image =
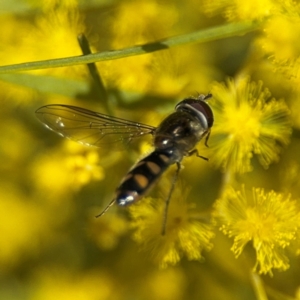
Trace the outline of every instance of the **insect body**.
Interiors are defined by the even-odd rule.
[[[165,118],[157,128],[148,125],[106,115],[78,107],[66,105],[49,105],[39,108],[36,112],[37,117],[50,129],[65,137],[72,139],[86,145],[99,147],[103,145],[111,144],[119,142],[127,142],[147,134],[152,134],[154,138],[153,141],[154,151],[134,165],[121,182],[119,186],[116,190],[115,197],[99,216],[103,214],[115,203],[121,206],[126,206],[135,202],[141,198],[153,185],[170,165],[177,163],[177,170],[166,204],[167,207],[175,182],[180,169],[180,163],[184,156],[188,156],[195,153],[199,156],[197,150],[194,149],[195,145],[204,137],[206,137],[206,146],[210,131],[214,120],[212,110],[206,102],[207,99],[211,98],[211,94],[206,95],[200,95],[195,98],[191,97],[185,99],[176,105],[175,112]]]

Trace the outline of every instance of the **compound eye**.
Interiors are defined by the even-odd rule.
[[[178,109],[183,109],[192,111],[197,112],[201,119],[205,117],[207,124],[208,128],[210,128],[213,126],[214,120],[213,114],[212,110],[208,104],[199,96],[199,98],[189,98],[185,99],[179,103],[176,107],[176,111]]]
[[[213,114],[211,109],[209,105],[206,102],[202,101],[196,101],[198,102],[193,102],[188,104],[195,109],[200,112],[206,117],[208,126],[209,128],[212,127],[214,120]]]

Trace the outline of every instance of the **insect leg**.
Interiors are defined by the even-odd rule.
[[[188,156],[194,155],[195,153],[196,156],[205,160],[208,161],[209,159],[203,156],[199,155],[198,150],[196,149],[193,150],[188,153]]]
[[[205,146],[208,147],[210,146],[208,146],[208,142],[210,135],[210,130],[209,130],[206,136],[205,141]]]
[[[114,205],[114,204],[116,200],[114,198],[105,208],[101,213],[95,216],[96,218],[100,217],[106,213],[109,208],[113,205]]]
[[[175,174],[174,174],[170,190],[167,198],[165,202],[165,208],[163,216],[162,230],[161,234],[164,235],[165,235],[166,229],[167,215],[170,201],[172,194],[174,190],[175,184],[178,178],[179,172],[181,168],[181,166],[180,162],[176,162],[177,168]]]

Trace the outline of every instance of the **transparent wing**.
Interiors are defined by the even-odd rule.
[[[75,106],[63,105],[48,105],[40,108],[36,111],[36,115],[41,122],[48,128],[54,131],[60,135],[86,145],[100,147],[103,145],[111,144],[120,142],[124,143],[128,143],[133,139],[149,134],[153,134],[156,128],[151,126],[123,119],[110,116]]]

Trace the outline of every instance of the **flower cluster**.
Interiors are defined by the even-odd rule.
[[[291,195],[285,195],[277,193],[273,191],[267,192],[259,188],[253,188],[252,193],[247,193],[244,186],[241,191],[228,188],[223,194],[222,198],[217,201],[215,205],[215,215],[217,224],[220,224],[220,229],[227,235],[234,238],[232,249],[237,258],[241,254],[248,242],[252,242],[256,255],[256,261],[254,271],[258,269],[259,273],[270,273],[272,276],[272,269],[278,269],[282,271],[289,268],[289,261],[284,251],[295,239],[300,226],[299,221],[299,206],[296,201],[291,201]]]
[[[163,217],[165,213],[165,207],[166,203],[161,199],[153,199],[148,197],[138,204],[130,207],[130,212],[132,219],[131,225],[134,230],[134,240],[141,244],[144,250],[150,252],[153,261],[163,267],[170,265],[174,265],[180,261],[184,255],[190,260],[203,260],[202,250],[210,250],[212,247],[211,239],[214,237],[213,226],[196,217],[195,212],[192,208],[192,205],[187,203],[186,198],[182,196],[182,191],[175,191],[167,213],[167,221],[164,225]]]
[[[225,170],[236,173],[242,173],[251,171],[251,159],[255,153],[263,167],[267,168],[271,162],[278,161],[281,147],[288,144],[291,132],[291,128],[289,118],[289,109],[283,100],[278,100],[271,98],[268,89],[264,89],[261,82],[257,83],[245,79],[236,81],[228,80],[226,84],[220,83],[214,83],[211,90],[214,97],[213,107],[215,118],[215,124],[213,128],[211,142],[213,154],[212,155],[212,161]]]

